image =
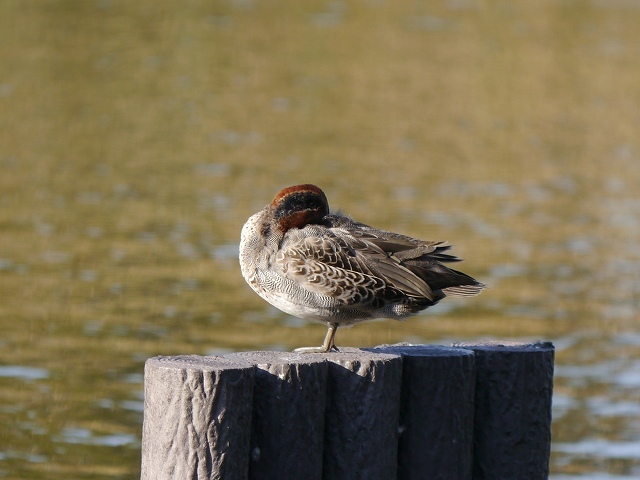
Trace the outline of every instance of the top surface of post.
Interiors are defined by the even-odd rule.
[[[472,350],[457,346],[451,347],[439,345],[417,345],[402,343],[397,344],[387,345],[382,345],[366,350],[374,352],[399,355],[404,356],[419,356],[440,357],[465,356],[474,355]]]
[[[238,368],[248,368],[253,366],[250,362],[240,359],[237,361],[219,356],[180,355],[176,356],[158,356],[150,358],[146,361],[146,366],[156,368],[164,368],[182,370],[189,370],[212,371],[221,369]]]
[[[328,352],[323,354],[327,360],[334,361],[361,360],[390,360],[399,356],[397,354],[378,351],[371,349],[363,349],[352,347],[341,347],[339,351]]]
[[[497,350],[518,352],[528,352],[554,350],[555,348],[552,342],[545,341],[529,342],[508,341],[486,340],[487,341],[467,342],[458,342],[453,344],[453,347],[464,348],[476,350],[497,351]]]
[[[326,354],[320,353],[302,353],[274,351],[245,351],[243,352],[237,352],[226,354],[223,358],[231,360],[236,360],[245,361],[254,364],[259,365],[300,364],[322,363],[327,360]]]

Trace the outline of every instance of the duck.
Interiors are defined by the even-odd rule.
[[[242,228],[239,249],[239,261],[242,275],[250,287],[267,302],[287,314],[304,319],[324,323],[328,329],[321,347],[300,347],[294,352],[319,353],[339,351],[335,344],[335,336],[338,328],[377,318],[403,320],[434,305],[447,296],[476,296],[487,286],[464,273],[444,265],[461,260],[447,252],[452,247],[445,241],[427,241],[372,227],[356,221],[340,212],[331,213],[326,195],[317,185],[301,184],[282,189],[262,210],[250,216]]]

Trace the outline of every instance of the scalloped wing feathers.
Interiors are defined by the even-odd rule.
[[[398,301],[424,308],[436,302],[444,296],[440,290],[449,289],[446,293],[469,295],[479,292],[482,288],[472,278],[443,266],[440,262],[457,261],[456,257],[442,253],[450,247],[442,242],[423,242],[413,238],[375,229],[340,216],[338,221],[332,221],[338,226],[333,228],[317,225],[308,225],[300,229],[294,228],[287,231],[274,261],[288,279],[294,281],[313,294],[328,296],[344,306],[369,304],[378,308]],[[475,284],[474,288],[468,289],[461,287],[461,283]]]

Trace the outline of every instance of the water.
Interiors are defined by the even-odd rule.
[[[491,286],[476,299],[450,299],[408,322],[377,321],[338,331],[338,345],[368,346],[401,341],[436,343],[484,339],[551,340],[557,345],[552,457],[553,480],[640,478],[640,343],[638,306],[640,302],[640,115],[640,3],[632,1],[477,2],[470,0],[420,3],[247,1],[185,2],[58,1],[42,3],[8,0],[0,5],[0,412],[0,479],[129,478],[139,476],[143,361],[158,354],[217,354],[240,350],[287,349],[321,342],[325,329],[282,314],[255,296],[240,277],[236,256],[240,229],[247,217],[268,202],[280,187],[309,181],[323,187],[331,205],[369,224],[432,240],[450,240],[456,254],[467,260],[460,268]]]

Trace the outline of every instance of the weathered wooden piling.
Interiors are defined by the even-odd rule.
[[[471,479],[472,467],[473,427],[475,382],[474,353],[470,350],[440,346],[418,345],[390,345],[376,348],[372,351],[401,355],[403,360],[402,388],[401,392],[398,455],[398,480],[439,479],[446,480]]]
[[[326,390],[328,366],[325,355],[315,354],[301,354],[282,352],[243,352],[226,355],[226,359],[246,361],[256,365],[250,447],[249,479],[254,480],[276,479],[280,480],[299,479],[320,480],[322,476]]]
[[[146,480],[175,479],[246,479],[248,470],[249,443],[254,371],[253,365],[238,361],[234,362],[217,357],[189,356],[150,358],[145,365],[145,390],[141,479]]]
[[[340,352],[327,354],[329,373],[325,419],[325,434],[323,478],[327,480],[358,480],[362,479],[377,480],[392,480],[396,478],[397,462],[397,445],[400,391],[402,376],[402,362],[400,356],[346,348]]]
[[[528,344],[509,342],[486,342],[482,343],[458,343],[454,346],[472,350],[475,354],[476,372],[475,419],[474,424],[474,457],[473,480],[509,479],[542,480],[548,479],[551,435],[551,413],[554,361],[554,346],[547,341]]]
[[[347,348],[327,354],[300,354],[280,352],[247,352],[218,357],[179,356],[150,358],[145,365],[145,404],[142,447],[142,478],[158,480],[178,478],[201,479],[268,479],[273,478],[414,480],[419,479],[521,479],[534,480],[547,478],[549,467],[551,401],[554,351],[552,344],[458,344],[453,347],[396,345],[364,350]]]

